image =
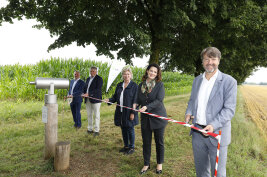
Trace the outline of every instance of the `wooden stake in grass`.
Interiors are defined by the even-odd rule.
[[[58,142],[57,141],[55,150],[54,167],[55,171],[59,171],[68,169],[69,168],[70,152],[70,142]]]

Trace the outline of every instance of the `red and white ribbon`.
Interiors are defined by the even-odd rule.
[[[220,144],[221,138],[221,129],[219,132],[218,141],[217,152],[216,161],[215,168],[215,172],[214,177],[217,177],[217,172],[219,157]]]
[[[203,133],[205,133],[217,139],[218,141],[217,152],[215,168],[215,172],[214,177],[217,177],[217,172],[219,156],[220,145],[221,137],[221,131],[220,129],[219,134],[211,133],[213,132],[208,132],[202,129],[200,129],[192,125],[188,124],[184,122],[178,121],[165,117],[154,114],[147,112],[142,112],[136,109],[131,108],[126,106],[121,105],[110,102],[107,102],[103,100],[92,97],[87,97],[89,98],[103,102],[111,104],[114,104],[121,107],[128,109],[145,114],[150,115],[150,116],[158,118],[169,121],[170,122],[177,123],[184,126],[189,127]]]
[[[142,112],[136,109],[131,108],[126,106],[121,105],[110,102],[107,102],[103,100],[92,97],[87,97],[89,98],[103,102],[109,103],[110,104],[114,104],[121,107],[132,110],[138,112],[149,115],[153,117],[159,118],[165,120],[169,121],[170,122],[177,123],[184,126],[189,127],[203,133],[205,133],[211,136],[212,136],[218,140],[219,140],[220,136],[220,135],[210,132],[208,132],[202,129],[198,129],[200,128],[194,126],[194,125],[187,124],[187,123],[175,120],[165,117],[154,114],[147,112]]]

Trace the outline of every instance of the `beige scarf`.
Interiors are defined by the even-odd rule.
[[[156,81],[154,80],[153,80],[149,81],[150,82],[145,81],[142,83],[141,92],[144,93],[150,93],[155,86],[156,85]]]

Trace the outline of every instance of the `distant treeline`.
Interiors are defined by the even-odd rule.
[[[251,85],[267,85],[267,82],[254,83],[252,82],[244,82],[244,84]]]
[[[47,90],[41,89],[35,89],[35,86],[29,84],[30,81],[35,81],[35,78],[39,77],[54,78],[64,78],[73,79],[73,74],[75,70],[79,70],[81,74],[81,79],[86,80],[90,73],[90,67],[95,66],[99,68],[98,74],[102,77],[104,82],[102,90],[104,97],[110,97],[114,93],[117,83],[122,81],[121,75],[118,76],[109,89],[108,93],[105,93],[106,89],[110,66],[106,63],[98,62],[89,60],[77,59],[79,58],[66,60],[57,58],[52,58],[48,60],[43,60],[34,65],[18,65],[20,64],[0,66],[0,100],[9,99],[14,99],[31,100],[35,99],[39,100],[43,100]],[[162,76],[165,87],[165,91],[166,95],[175,95],[187,93],[191,92],[191,87],[194,77],[192,76],[181,74],[177,72],[163,72]],[[132,80],[139,84],[143,75],[145,71],[143,68],[131,67],[133,71],[134,79]],[[55,90],[56,95],[57,93],[58,98],[62,98],[67,95],[67,89],[61,89],[59,90]]]

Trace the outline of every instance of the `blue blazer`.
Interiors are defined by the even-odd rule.
[[[96,75],[93,80],[89,88],[89,96],[92,97],[99,99],[102,99],[102,91],[103,81],[102,77],[101,77],[98,75]],[[82,93],[86,93],[87,91],[88,86],[90,79],[90,77],[88,77],[86,81],[86,83],[84,87],[84,92]],[[101,103],[101,101],[96,100],[89,98],[91,99],[89,99],[91,103]],[[87,100],[85,97],[85,104]]]
[[[75,86],[73,90],[73,101],[72,101],[73,103],[82,102],[83,100],[81,96],[83,93],[84,86],[85,84],[83,80],[79,79]],[[75,80],[71,80],[70,84],[70,88],[68,94],[69,95],[71,95],[71,91]]]
[[[218,70],[218,75],[213,87],[207,104],[206,113],[206,119],[207,125],[212,125],[214,129],[214,133],[219,134],[219,130],[222,130],[221,141],[221,146],[226,146],[230,144],[231,140],[231,120],[235,113],[237,93],[237,82],[234,78],[229,75],[223,73]],[[203,78],[201,74],[194,79],[192,88],[191,95],[186,112],[186,115],[194,115],[193,123],[196,123],[197,118],[198,96],[199,91]],[[213,145],[217,146],[218,142],[217,140],[210,136],[208,137]]]
[[[116,106],[116,108],[114,116],[114,124],[117,126],[128,127],[132,127],[138,124],[138,112],[124,108],[122,114],[121,113],[121,108],[120,106]],[[123,93],[123,105],[131,108],[133,107],[134,101],[137,94],[138,85],[135,82],[131,81],[127,87],[125,89]],[[120,97],[123,90],[123,82],[119,82],[121,83],[118,83],[114,94],[112,98],[109,99],[109,102],[120,104]],[[130,120],[130,114],[133,113],[134,115],[134,119],[132,120]]]

